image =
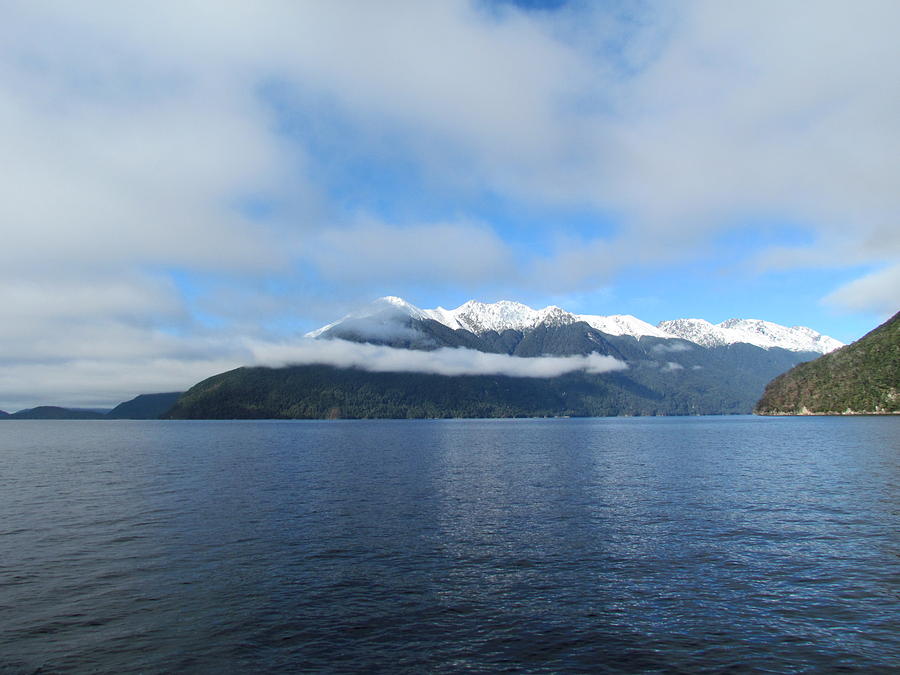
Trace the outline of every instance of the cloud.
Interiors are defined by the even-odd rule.
[[[510,249],[489,227],[462,223],[444,223],[397,226],[371,221],[352,226],[331,229],[321,232],[310,240],[305,255],[327,278],[344,283],[355,283],[376,280],[383,284],[406,284],[412,282],[431,284],[455,284],[465,287],[488,283],[498,278],[517,275]]]
[[[823,298],[823,303],[848,310],[872,312],[882,316],[888,316],[900,310],[900,265],[894,265],[859,278],[835,290]]]
[[[856,311],[889,309],[900,250],[900,202],[895,183],[900,171],[900,45],[895,35],[900,9],[896,2],[646,2],[619,9],[616,3],[570,3],[558,11],[532,12],[471,0],[424,3],[161,3],[138,5],[85,0],[79,3],[7,2],[0,28],[0,241],[0,344],[4,365],[23,364],[2,391],[51,391],[55,381],[60,399],[83,394],[92,374],[124,391],[126,377],[170,373],[169,389],[180,386],[179,368],[199,374],[203,363],[241,365],[245,339],[277,339],[313,317],[329,320],[360,298],[425,288],[477,296],[591,292],[631,269],[715,255],[714,239],[750,217],[792,221],[810,235],[804,248],[777,247],[760,255],[760,269],[884,264],[886,268],[829,294],[826,303]],[[590,215],[577,225],[566,218],[572,211]],[[64,362],[83,380],[62,378]],[[581,226],[596,216],[607,224]]]
[[[662,369],[665,372],[672,372],[681,370],[685,367],[678,363],[670,361],[666,363]]]
[[[442,348],[431,352],[356,343],[338,339],[325,340],[299,339],[289,341],[218,335],[176,337],[150,328],[114,323],[105,323],[97,326],[71,326],[65,342],[53,337],[32,343],[13,343],[16,353],[4,356],[0,370],[0,409],[12,411],[37,405],[60,405],[94,407],[110,406],[141,393],[183,390],[212,375],[242,366],[259,365],[273,367],[288,365],[321,364],[379,372],[419,372],[446,375],[504,375],[512,377],[550,377],[580,371],[596,374],[627,369],[626,364],[611,357],[593,354],[587,356],[522,358],[463,349]]]
[[[173,83],[171,90],[139,92],[132,98],[105,97],[86,86],[65,81],[47,66],[28,72],[10,71],[9,63],[29,59],[46,59],[47,55],[24,49],[3,54],[7,67],[0,70],[0,141],[14,160],[3,171],[3,198],[0,202],[4,244],[0,259],[7,273],[59,272],[141,265],[185,266],[211,270],[269,269],[288,260],[285,246],[270,228],[245,217],[233,205],[240,195],[273,187],[281,174],[289,175],[284,154],[270,134],[262,111],[241,91],[214,92],[202,81],[185,92]],[[70,77],[103,78],[103,73],[79,72],[81,57],[73,52]],[[140,79],[140,71],[125,74]]]
[[[107,355],[97,358],[72,359],[62,363],[18,363],[4,366],[0,371],[0,409],[10,412],[40,405],[57,405],[77,407],[111,407],[142,393],[181,391],[214,374],[226,371],[242,365],[240,359],[221,358],[212,351],[208,358],[135,358],[130,355],[125,358]]]
[[[650,351],[657,354],[670,353],[675,353],[691,351],[693,349],[690,345],[680,342],[676,342],[672,344],[657,344],[652,347]]]
[[[346,195],[348,181],[378,181],[378,172],[395,160],[416,178],[406,189],[426,189],[462,206],[485,192],[534,204],[591,207],[616,214],[621,223],[615,238],[587,236],[583,253],[561,250],[557,261],[570,270],[559,287],[594,288],[632,260],[690,256],[714,233],[749,214],[776,213],[804,220],[824,246],[853,227],[848,254],[883,257],[885,240],[900,255],[895,231],[898,203],[892,177],[899,173],[897,98],[890,84],[900,79],[900,49],[891,29],[900,16],[897,3],[872,1],[861,9],[842,2],[799,3],[755,2],[732,7],[713,2],[643,3],[626,11],[577,2],[557,12],[534,12],[453,0],[439,3],[341,4],[260,3],[252,7],[175,3],[143,9],[89,1],[70,7],[41,2],[15,3],[4,18],[1,123],[3,145],[16,162],[4,178],[8,191],[0,215],[17,226],[6,250],[43,251],[43,261],[84,260],[183,265],[205,269],[269,268],[311,258],[299,252],[310,240],[297,234],[317,230],[326,250],[311,257],[333,284],[352,283],[391,268],[397,257],[376,246],[371,264],[354,255],[341,264],[341,254],[379,238],[416,234],[423,250],[447,245],[449,262],[465,229],[448,226],[333,226],[336,213],[330,188]],[[456,268],[431,258],[434,283],[481,281],[491,260],[506,262],[508,240],[486,227],[474,232],[474,260]],[[236,201],[261,195],[286,208],[283,222],[260,223],[234,207]],[[414,279],[420,267],[400,261],[395,279]],[[3,262],[23,265],[21,256],[9,254]]]
[[[343,368],[358,368],[373,372],[417,372],[452,376],[467,375],[500,375],[514,377],[549,378],[573,372],[582,371],[592,374],[599,374],[627,369],[627,364],[612,357],[594,353],[584,356],[522,358],[501,354],[491,354],[463,348],[443,348],[432,351],[409,350],[337,340],[315,340],[309,339],[290,343],[250,343],[249,348],[253,355],[255,364],[276,367],[291,365],[323,364]]]
[[[329,333],[329,337],[351,340],[355,337],[361,337],[367,342],[378,342],[405,343],[406,347],[421,349],[435,346],[434,340],[420,331],[405,324],[406,315],[404,315],[395,317],[370,317],[348,318],[344,320]]]

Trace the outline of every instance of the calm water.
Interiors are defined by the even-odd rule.
[[[392,672],[525,671],[889,671],[900,663],[900,418],[736,418],[567,420],[271,422],[0,422],[0,672],[233,672],[301,670]]]

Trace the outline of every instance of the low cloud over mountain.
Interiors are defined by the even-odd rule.
[[[379,345],[356,343],[338,339],[328,340],[304,339],[295,343],[278,345],[262,343],[253,347],[256,365],[276,367],[291,365],[328,365],[344,368],[356,368],[374,372],[413,372],[444,375],[501,375],[515,377],[548,378],[579,371],[595,374],[624,370],[628,368],[624,362],[612,357],[598,354],[523,358],[502,354],[486,353],[464,348],[442,348],[430,351],[400,349]]]

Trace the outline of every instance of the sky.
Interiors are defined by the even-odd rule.
[[[398,295],[423,308],[511,298],[538,308],[554,303],[574,313],[634,315],[651,323],[674,318],[757,318],[810,328],[850,343],[900,309],[900,2],[767,1],[497,2],[486,0],[299,2],[55,2],[7,0],[0,13],[0,410],[38,405],[109,406],[142,393],[179,390],[216,373],[254,361],[262,351],[292,348],[300,335],[382,295]]]

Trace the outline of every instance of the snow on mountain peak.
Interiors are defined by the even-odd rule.
[[[723,335],[719,333],[716,326],[705,320],[699,319],[686,318],[660,322],[656,328],[673,337],[677,337],[707,347],[720,346],[728,344]]]
[[[442,307],[432,310],[424,310],[430,317],[452,328],[462,328],[478,334],[492,330],[499,332],[510,329],[521,331],[530,330],[540,325],[555,326],[566,325],[578,322],[584,322],[596,329],[611,335],[650,336],[665,338],[675,337],[631,315],[617,315],[607,316],[574,314],[554,305],[538,310],[514,301],[501,301],[494,303],[486,303],[470,300],[454,310],[447,310]]]
[[[673,338],[674,336],[631,315],[612,315],[608,316],[592,315],[579,315],[578,319],[587,323],[594,328],[610,335],[628,335],[638,338],[642,336],[651,336],[661,338]]]
[[[306,337],[317,337],[345,320],[372,317],[389,318],[393,315],[423,320],[432,319],[452,329],[463,329],[479,335],[489,331],[502,332],[509,329],[524,332],[540,326],[558,326],[583,322],[604,333],[617,336],[626,335],[638,338],[645,336],[667,339],[680,338],[708,348],[746,342],[767,349],[775,347],[796,351],[827,353],[844,345],[840,342],[806,327],[798,326],[788,327],[758,319],[729,319],[719,324],[713,324],[703,319],[689,318],[664,321],[654,326],[631,315],[577,315],[553,305],[537,310],[519,302],[504,300],[488,304],[471,299],[455,309],[436,308],[423,310],[397,296],[386,296],[376,300],[361,310],[347,315],[342,319],[307,333]]]
[[[767,349],[772,348],[781,348],[793,351],[807,351],[825,354],[844,345],[840,342],[806,327],[798,326],[788,327],[758,319],[741,319],[733,318],[716,325],[701,319],[679,319],[661,322],[658,327],[670,334],[707,347],[721,346],[739,343],[747,343]]]
[[[317,338],[332,328],[346,321],[357,319],[365,319],[371,317],[380,317],[388,320],[399,317],[409,317],[422,320],[430,318],[424,311],[401,298],[394,296],[385,296],[375,300],[364,307],[345,316],[339,320],[326,325],[305,334],[306,338]]]
[[[376,311],[394,310],[407,315],[413,318],[422,319],[429,318],[426,312],[397,296],[384,296],[374,301],[367,310],[364,310],[362,316],[371,316],[373,308]]]
[[[502,332],[506,330],[530,330],[542,324],[551,325],[564,325],[578,320],[575,316],[556,306],[549,306],[541,310],[535,310],[524,304],[512,301],[500,301],[493,303],[487,303],[471,300],[453,310],[447,310],[441,307],[434,310],[424,310],[429,317],[452,328],[460,328],[479,334],[489,331]]]

